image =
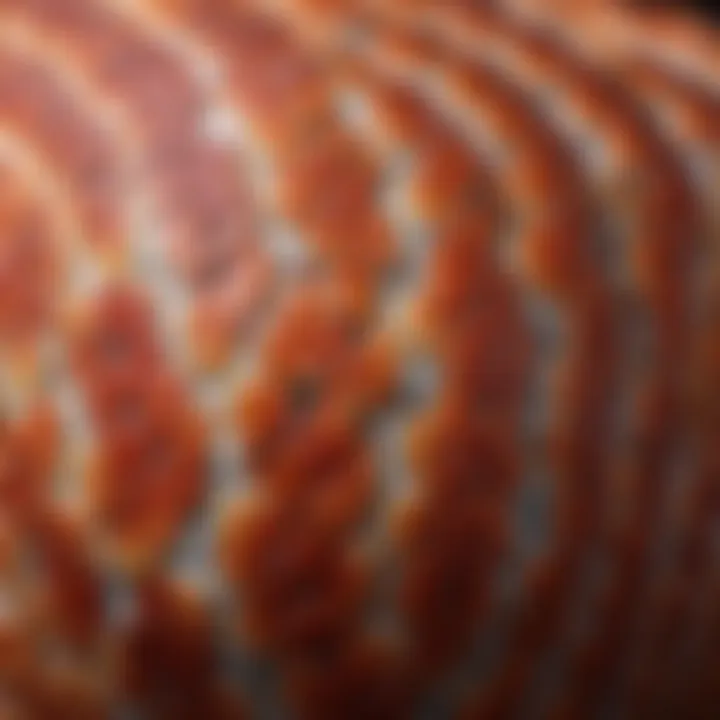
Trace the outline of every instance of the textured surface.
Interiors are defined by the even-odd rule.
[[[711,720],[720,716],[720,353],[718,247],[720,240],[720,43],[717,30],[694,17],[600,2],[361,0],[0,0],[0,716],[11,718],[291,718],[333,720],[576,718],[606,717]]]

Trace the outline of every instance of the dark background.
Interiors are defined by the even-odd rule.
[[[720,21],[720,0],[638,0],[634,3],[640,7],[652,8],[653,7],[670,7],[680,9],[692,9],[717,22]]]
[[[720,20],[720,0],[697,0],[689,2],[676,2],[671,4],[680,7],[687,5],[695,8],[702,13],[716,21]]]
[[[688,3],[712,18],[717,22],[720,18],[720,0],[701,0]]]

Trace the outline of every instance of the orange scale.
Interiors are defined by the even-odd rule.
[[[329,530],[306,516],[294,512],[294,506],[275,503],[240,519],[242,526],[236,526],[237,518],[230,527],[222,551],[226,573],[242,586],[248,631],[255,642],[270,650],[303,655],[324,651],[342,641],[355,622],[364,586],[363,574],[357,562],[339,545],[335,531]]]
[[[51,305],[52,301],[50,296],[52,291],[48,288],[44,289],[37,285],[42,285],[42,281],[36,283],[33,278],[20,272],[20,268],[15,268],[12,273],[16,282],[19,277],[26,278],[26,284],[13,286],[13,280],[6,283],[4,278],[0,275],[0,282],[3,286],[4,291],[0,300],[3,307],[3,316],[0,320],[0,335],[8,347],[19,349],[30,346],[39,339],[43,331],[51,325],[52,314]]]
[[[274,282],[275,267],[267,254],[260,248],[245,248],[242,253],[232,259],[226,269],[219,273],[212,267],[210,280],[195,292],[194,303],[189,320],[190,329],[198,357],[206,367],[215,365],[229,357],[233,343],[245,329],[250,328],[271,294]]]
[[[226,24],[227,38],[237,46],[234,59],[238,62],[249,62],[254,59],[258,63],[263,56],[269,60],[280,56],[284,60],[293,59],[292,65],[300,65],[299,70],[306,71],[313,66],[314,56],[306,51],[305,46],[300,44],[298,35],[288,27],[285,17],[277,17],[274,13],[255,7],[236,7],[227,13],[214,12],[215,22]],[[228,52],[231,57],[234,53]]]
[[[377,270],[363,260],[353,262],[349,259],[343,259],[332,266],[333,275],[329,281],[329,286],[337,306],[360,323],[366,323],[376,311],[382,280],[382,276]]]
[[[172,183],[165,185],[165,179],[169,180],[178,175],[186,177],[194,161],[207,164],[205,155],[195,141],[194,135],[181,125],[175,132],[158,136],[152,144],[146,151],[143,161],[144,167],[151,176],[163,180],[162,185],[157,189],[163,196],[167,194],[172,197],[173,187]]]
[[[251,465],[258,464],[257,459],[266,455],[268,450],[279,437],[287,426],[289,415],[288,399],[279,384],[263,378],[244,388],[238,396],[235,407],[235,425],[238,436],[247,449]]]
[[[152,58],[141,58],[135,67],[127,65],[127,54],[120,59],[117,70],[111,67],[104,70],[102,80],[108,90],[113,86],[116,92],[129,104],[143,121],[138,126],[138,131],[148,144],[163,140],[174,134],[180,135],[195,119],[199,112],[199,100],[195,89],[190,87],[171,70],[154,67],[157,60]],[[142,52],[142,48],[127,48],[124,53]],[[176,77],[167,77],[172,73]]]
[[[288,413],[298,410],[303,414],[327,401],[338,405],[347,404],[348,408],[362,412],[387,399],[396,383],[397,370],[394,350],[387,340],[367,337],[362,320],[346,309],[332,304],[332,288],[324,286],[321,294],[308,294],[294,301],[280,317],[265,352],[265,359],[268,370],[284,388],[279,393],[288,394],[284,406]],[[270,402],[271,391],[257,389],[257,403],[264,397]],[[279,411],[279,401],[275,401],[276,412]]]
[[[195,145],[191,137],[187,142],[187,147],[174,162],[174,169],[168,176],[161,189],[170,208],[178,208],[181,223],[170,239],[170,251],[184,275],[195,287],[207,284],[247,253],[248,248],[253,248],[256,233],[254,200],[250,188],[245,185],[234,158],[218,149],[212,152],[207,147]]]
[[[525,387],[524,383],[526,364],[524,360],[501,347],[481,348],[466,347],[453,349],[454,355],[449,362],[450,372],[444,391],[459,404],[464,403],[469,412],[495,422],[509,431],[517,426],[521,416]],[[511,358],[510,362],[502,362]]]
[[[108,383],[140,381],[150,371],[158,366],[161,355],[154,329],[154,315],[152,309],[143,297],[128,287],[112,286],[103,291],[74,329],[72,353],[75,372],[91,394],[94,388],[101,388]]]
[[[380,99],[376,104],[376,110],[387,125],[391,136],[404,140],[409,145],[417,147],[440,143],[449,136],[446,127],[430,102],[410,87],[401,83],[388,83],[386,78],[375,74],[366,66],[355,68],[360,75],[360,81],[368,86],[370,94]]]
[[[172,586],[168,581],[158,578],[144,581],[137,591],[135,612],[127,627],[123,628],[123,668],[126,673],[124,680],[130,695],[150,699],[161,697],[170,690],[181,692],[196,688],[198,684],[205,684],[212,669],[212,647],[209,621],[195,597],[186,590]]]
[[[112,446],[130,445],[145,428],[149,411],[148,407],[152,397],[152,389],[158,378],[153,373],[140,377],[129,377],[117,378],[113,382],[94,388],[92,392],[87,394],[86,400],[95,434],[100,442]]]
[[[594,387],[585,385],[579,388],[566,388],[562,383],[558,383],[560,391],[557,403],[558,415],[557,425],[549,444],[550,456],[555,468],[560,475],[565,477],[586,478],[583,484],[589,487],[598,487],[592,478],[601,478],[606,471],[607,440],[610,429],[610,413],[613,406],[596,392]],[[587,383],[599,382],[599,378],[590,376]]]
[[[383,217],[377,204],[370,204],[359,213],[347,215],[339,219],[337,227],[331,228],[328,233],[316,233],[315,237],[322,252],[341,281],[354,285],[357,291],[365,291],[374,290],[383,274],[399,261],[398,247],[387,220]]]
[[[205,434],[197,416],[187,405],[180,402],[181,396],[175,388],[171,388],[164,397],[160,392],[148,406],[149,411],[141,430],[128,436],[114,437],[102,447],[92,489],[93,513],[122,559],[143,562],[159,555],[178,533],[190,513],[198,505],[205,483]]]
[[[0,623],[0,646],[3,652],[0,658],[0,676],[3,682],[3,699],[12,707],[21,703],[26,689],[34,689],[34,677],[36,660],[34,656],[33,633],[25,617],[18,618],[14,613],[8,613]]]
[[[468,315],[493,302],[498,282],[493,276],[494,270],[488,267],[483,268],[475,263],[471,263],[471,258],[452,257],[439,252],[435,257],[437,264],[433,269],[433,274],[428,280],[421,299],[420,309],[421,317],[432,338],[437,340],[439,344],[444,335],[455,328],[460,321],[464,321]],[[468,262],[461,264],[463,259]]]
[[[700,200],[694,192],[693,187],[678,158],[673,156],[663,161],[657,158],[653,169],[657,173],[662,173],[663,180],[654,191],[653,212],[648,219],[651,228],[657,229],[663,239],[666,261],[674,259],[677,264],[676,269],[687,271],[694,255],[701,246],[703,229],[702,209]]]
[[[32,544],[42,572],[39,582],[40,595],[48,615],[51,630],[79,645],[85,646],[100,640],[104,618],[104,598],[99,572],[88,552],[86,542],[76,522],[56,512],[50,511],[39,514],[32,522]]]
[[[133,496],[128,490],[119,497],[108,497],[109,492],[103,488],[105,505],[101,517],[105,544],[103,549],[112,561],[131,571],[141,571],[152,565],[167,547],[171,539],[178,533],[179,527],[187,514],[186,508],[177,508],[175,504],[171,505],[165,492],[159,498],[148,492],[141,493],[136,491]]]
[[[515,179],[518,183],[517,189],[521,196],[536,200],[544,198],[547,204],[546,209],[549,215],[555,218],[566,212],[567,216],[579,219],[584,217],[591,207],[584,190],[583,175],[569,146],[564,144],[554,127],[541,120],[536,107],[532,115],[527,115],[529,135],[527,147],[532,151],[531,162],[517,164]],[[569,190],[566,195],[562,194],[562,190]]]
[[[21,540],[11,518],[5,512],[0,515],[0,576],[5,577],[9,577],[12,572],[16,570],[20,559]]]
[[[357,431],[331,411],[317,416],[305,425],[297,427],[288,439],[276,448],[274,461],[262,471],[262,480],[268,489],[286,501],[291,501],[325,522],[336,523],[341,527],[351,525],[362,515],[368,504],[374,483],[374,474],[369,453]]]
[[[413,696],[415,692],[409,669],[404,661],[396,651],[380,644],[367,641],[354,644],[332,658],[330,662],[298,669],[291,674],[288,684],[288,691],[292,706],[300,720],[334,720],[341,717],[350,720],[403,720],[412,717]]]
[[[432,59],[440,62],[444,53],[443,49],[437,39],[422,28],[412,28],[407,31],[397,23],[383,23],[374,28],[376,41],[381,53],[380,57],[383,63],[397,64],[401,69],[420,60]]]
[[[22,525],[31,519],[45,501],[50,488],[52,474],[58,454],[59,430],[54,412],[50,407],[40,406],[33,409],[29,415],[16,423],[3,422],[0,426],[0,494],[4,510],[8,513],[11,523]]]
[[[413,434],[411,452],[414,466],[424,487],[436,493],[462,497],[505,498],[517,482],[517,462],[511,441],[502,431],[491,431],[487,426],[468,417],[462,408],[445,406],[436,411],[417,426]]]
[[[583,559],[581,552],[572,547],[555,547],[546,555],[535,561],[528,567],[523,580],[525,594],[517,625],[517,640],[527,648],[532,647],[537,650],[551,638],[561,621],[567,596],[576,578],[580,563]]]
[[[484,218],[488,225],[492,225],[498,214],[498,197],[494,184],[486,171],[473,156],[471,150],[456,139],[448,137],[422,150],[413,184],[416,201],[423,215],[431,219],[442,219],[458,211],[469,211]]]
[[[495,304],[475,311],[456,327],[448,338],[440,352],[448,368],[447,392],[452,396],[467,399],[468,407],[504,414],[509,411],[520,412],[525,388],[525,378],[531,358],[528,335],[517,307],[505,307]]]
[[[635,486],[647,502],[652,498],[653,493],[661,491],[656,483],[648,479],[660,476],[664,465],[668,461],[669,443],[678,428],[678,400],[675,387],[663,378],[656,380],[652,380],[639,390],[637,403],[634,408],[635,420],[630,448],[633,461]]]
[[[4,700],[9,704],[10,712],[18,712],[9,717],[36,718],[52,718],[56,720],[102,720],[108,717],[110,712],[110,701],[97,679],[88,677],[87,672],[75,667],[43,667],[41,661],[36,661],[35,667],[29,669],[20,686],[14,688]]]
[[[389,400],[398,386],[399,370],[399,355],[392,343],[382,339],[373,340],[368,339],[356,352],[343,370],[331,384],[333,396],[340,397],[349,396],[347,401],[350,406],[356,405],[360,411],[373,410]]]
[[[291,58],[297,61],[297,71],[298,75],[308,72],[312,66],[311,57],[303,51],[293,35],[287,30],[283,24],[269,14],[260,13],[251,9],[245,11],[241,9],[234,13],[226,15],[235,40],[243,39],[242,46],[238,48],[236,58],[269,68],[274,65],[282,68]],[[292,77],[285,81],[291,84]]]
[[[461,503],[454,498],[422,493],[407,509],[398,528],[402,548],[409,555],[415,555],[419,558],[431,557],[445,553],[470,556],[481,562],[495,558],[505,545],[509,537],[505,519],[502,515],[502,508],[496,506],[488,499],[482,498],[471,502],[466,500]]]
[[[282,378],[298,374],[316,374],[345,354],[357,333],[355,320],[333,304],[326,284],[319,288],[311,288],[293,297],[279,317],[273,329],[264,357],[271,372]]]
[[[253,497],[250,503],[236,505],[231,509],[222,526],[218,550],[222,568],[232,585],[248,585],[266,572],[267,561],[261,555],[259,550],[269,556],[273,556],[272,565],[276,572],[283,573],[285,567],[303,566],[322,554],[325,547],[324,528],[314,526],[308,519],[295,515],[290,516],[288,525],[284,525],[284,515],[288,509],[267,494],[260,494]],[[283,533],[295,535],[295,542],[282,544]],[[299,532],[298,527],[303,521],[310,526],[311,532]]]
[[[710,145],[720,142],[720,129],[716,120],[720,115],[720,103],[715,95],[708,93],[702,83],[692,80],[675,69],[647,57],[630,55],[623,58],[621,68],[624,74],[643,94],[647,93],[653,99],[669,100],[674,112],[678,113],[684,137]]]
[[[465,555],[469,553],[484,567],[494,563],[507,546],[509,538],[509,528],[501,508],[484,499],[477,502],[464,501],[461,505],[452,499],[423,495],[400,516],[397,529],[399,543],[405,555],[420,559],[446,554]]]
[[[448,82],[454,92],[462,93],[463,98],[471,107],[478,106],[483,115],[487,116],[492,126],[503,128],[505,136],[517,139],[523,143],[539,136],[535,117],[522,93],[501,74],[484,65],[474,63],[460,65],[448,78]],[[494,102],[485,104],[485,100],[478,100],[484,97],[492,97]]]
[[[293,500],[299,511],[307,513],[323,522],[340,528],[354,526],[362,518],[370,503],[374,487],[375,475],[369,458],[365,453],[347,457],[340,468],[324,470],[312,475],[283,478],[271,478],[268,483],[268,488],[286,501]]]
[[[496,565],[483,563],[467,553],[453,553],[449,551],[433,558],[416,558],[408,562],[399,594],[399,603],[410,638],[410,644],[422,650],[424,664],[437,652],[439,661],[458,660],[460,653],[469,649],[465,643],[469,640],[484,618],[488,610],[494,582],[493,573]],[[429,666],[435,666],[436,662],[430,661]]]
[[[413,648],[414,662],[419,665],[421,671],[441,671],[470,649],[474,632],[481,620],[489,599],[490,585],[485,574],[473,558],[448,553],[433,560],[426,558],[409,568],[401,592],[401,605],[410,636],[410,644]]]
[[[237,423],[239,439],[246,446],[249,465],[262,476],[282,464],[281,454],[285,452],[284,448],[295,446],[298,426],[307,423],[309,419],[316,423],[318,415],[324,410],[324,388],[316,381],[305,378],[285,385],[266,379],[247,388],[238,400]]]
[[[316,118],[328,112],[327,86],[312,59],[297,46],[283,27],[270,16],[239,12],[235,7],[229,15],[225,13],[225,27],[215,26],[209,32],[227,48],[234,93],[241,106],[249,111],[259,132],[263,137],[285,145],[298,138],[299,131]]]
[[[73,22],[62,25],[55,20],[48,30],[68,33],[74,38],[73,49],[94,75],[93,80],[105,90],[125,99],[142,121],[139,130],[150,140],[166,138],[188,124],[199,110],[201,97],[195,85],[190,81],[181,63],[161,51],[124,21],[87,3],[81,10],[88,25],[84,28]]]
[[[612,356],[614,334],[616,330],[616,311],[609,296],[608,289],[604,282],[599,278],[595,281],[590,283],[577,295],[575,303],[569,309],[568,320],[575,344],[570,348],[575,354],[579,354],[583,362],[589,364],[596,359],[597,352],[601,351]]]
[[[589,226],[571,212],[564,211],[562,216],[547,215],[536,219],[533,225],[530,236],[523,241],[523,266],[539,285],[560,296],[571,295],[591,282],[597,277],[597,260],[592,257],[587,240],[590,235]]]
[[[316,412],[295,427],[267,472],[267,477],[286,478],[296,477],[303,478],[311,477],[321,472],[342,468],[347,459],[357,455],[363,451],[363,440],[360,431],[344,411],[327,405],[321,412]]]
[[[124,247],[124,229],[117,200],[122,183],[116,154],[110,136],[97,126],[93,116],[80,112],[70,96],[59,88],[52,73],[21,51],[4,46],[0,63],[0,105],[3,111],[4,122],[8,123],[58,172],[69,187],[75,210],[92,243],[98,248],[115,254]]]
[[[180,179],[173,177],[173,197],[167,198],[167,212],[171,238],[168,247],[168,256],[195,293],[206,291],[229,274],[236,264],[258,250],[254,242],[255,230],[244,217],[233,217],[227,209],[234,206],[242,213],[242,200],[238,200],[238,194],[234,194],[234,198],[219,197],[220,193],[202,183],[202,178],[193,176],[193,181],[185,188],[180,187]],[[188,173],[196,172],[195,167],[189,167]],[[247,209],[246,215],[251,217],[253,210]]]
[[[120,689],[135,706],[153,717],[182,720],[203,717],[212,720],[242,719],[248,716],[239,699],[218,685],[215,675],[217,659],[211,620],[200,601],[190,589],[176,585],[161,577],[152,577],[143,581],[137,589],[135,614],[122,630],[120,635],[121,685]]]
[[[258,605],[254,604],[252,593],[248,599],[246,617],[248,633],[263,647],[280,654],[283,661],[324,655],[343,645],[357,628],[358,605],[357,576],[352,567],[339,567],[323,573],[294,577],[283,584],[282,595],[263,596]]]
[[[184,469],[197,472],[203,455],[204,435],[200,423],[184,402],[181,395],[174,395],[176,389],[171,387],[169,391],[158,390],[157,394],[150,397],[144,407],[144,416],[139,418],[136,427],[123,434],[119,433],[107,439],[105,447],[108,457],[122,466],[124,462],[135,466],[136,471],[154,476],[173,475]]]
[[[464,614],[466,618],[477,611],[480,599],[487,587],[487,567],[477,555],[466,548],[449,547],[436,550],[428,556],[408,558],[401,591],[402,605],[409,616],[410,621],[422,618],[429,620],[434,618],[442,622]]]
[[[148,429],[143,438],[145,457],[149,472],[178,472],[183,469],[198,473],[203,462],[205,445],[205,433],[200,417],[186,399],[180,389],[172,385],[166,391],[160,386],[150,406]]]
[[[373,204],[378,180],[377,170],[357,145],[355,141],[339,131],[321,137],[301,150],[296,158],[288,159],[280,192],[281,204],[288,216],[313,233],[318,233],[321,238],[331,237],[337,231],[351,227],[350,219],[356,220],[362,217]]]
[[[59,274],[59,253],[54,244],[57,240],[49,224],[49,219],[14,182],[11,186],[11,177],[0,176],[2,188],[0,207],[0,218],[3,228],[3,237],[0,243],[0,340],[12,344],[36,341],[41,332],[50,325],[53,317],[53,298]]]
[[[252,641],[262,648],[278,654],[284,662],[319,656],[332,652],[346,642],[356,628],[357,602],[355,596],[355,578],[351,575],[327,574],[297,578],[285,584],[283,598],[265,596],[255,604],[253,595],[249,596],[245,612],[245,621],[248,634]]]
[[[554,465],[561,476],[572,478],[585,478],[583,485],[589,488],[598,488],[594,478],[599,482],[605,472],[604,461],[606,450],[606,440],[609,430],[609,404],[606,398],[599,397],[592,387],[586,390],[585,386],[571,392],[564,389],[558,402],[560,415],[555,433],[550,443],[550,454]],[[587,380],[588,384],[599,380],[591,376]]]
[[[464,262],[469,262],[474,269],[487,270],[496,266],[489,260],[494,256],[488,251],[493,249],[491,227],[483,213],[467,213],[462,214],[443,225],[442,239],[438,244],[438,251],[439,257],[447,260],[456,271],[461,271]]]
[[[334,227],[314,232],[312,237],[322,255],[342,283],[350,285],[346,290],[346,294],[351,291],[368,296],[363,303],[358,304],[359,309],[368,306],[373,298],[371,293],[376,291],[382,276],[398,259],[397,246],[386,220],[380,216],[377,206],[369,204],[354,214],[339,215],[338,220]],[[355,308],[355,303],[348,303],[348,307]],[[343,291],[342,284],[337,290]]]
[[[482,303],[494,303],[496,298],[507,294],[506,283],[500,275],[492,239],[492,227],[482,218],[471,215],[461,217],[446,228],[438,239],[421,301],[421,311],[432,330],[442,330],[459,315],[463,315],[470,309]]]
[[[282,158],[292,154],[294,148],[316,133],[318,128],[327,126],[333,122],[332,104],[329,97],[326,84],[317,76],[298,77],[296,87],[281,87],[274,89],[268,84],[263,84],[261,76],[257,74],[253,77],[249,67],[245,67],[240,70],[233,70],[233,82],[234,96],[240,107],[252,117],[254,131],[262,139],[272,143],[271,151]]]

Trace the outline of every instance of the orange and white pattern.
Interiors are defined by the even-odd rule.
[[[108,718],[345,720],[599,718],[711,720],[720,717],[720,139],[720,29],[691,13],[637,3],[519,0],[0,0],[0,716],[35,720]]]

